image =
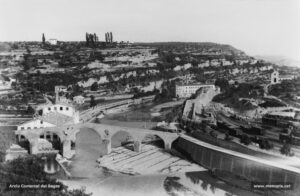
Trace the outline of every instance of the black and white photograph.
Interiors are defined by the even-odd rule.
[[[0,196],[300,196],[300,0],[0,0]]]

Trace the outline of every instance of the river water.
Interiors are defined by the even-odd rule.
[[[233,187],[228,186],[223,182],[217,180],[210,176],[208,172],[175,173],[169,174],[143,175],[133,176],[107,171],[101,168],[97,167],[96,159],[100,156],[102,147],[101,140],[97,133],[94,130],[85,128],[81,130],[77,136],[76,145],[76,154],[68,170],[72,173],[73,179],[69,180],[61,180],[71,188],[79,188],[83,186],[86,187],[87,192],[92,192],[94,196],[108,195],[113,196],[125,195],[136,196],[141,195],[145,196],[156,195],[160,196],[181,195],[217,195],[221,196],[236,195],[241,195],[245,196],[249,195],[253,195],[248,192],[239,190]]]
[[[98,167],[96,161],[102,153],[103,145],[100,137],[93,129],[83,128],[77,135],[75,148],[76,154],[71,163],[67,169],[71,173],[72,177],[71,179],[60,178],[63,183],[67,185],[71,189],[85,187],[88,193],[92,192],[94,196],[101,196],[105,195],[114,196],[153,196],[172,196],[191,195],[209,196],[213,195],[220,196],[231,196],[236,195],[249,196],[254,194],[228,185],[225,183],[213,177],[207,171],[198,172],[180,173],[162,174],[144,175],[132,176],[109,171]],[[131,118],[130,121],[123,121],[119,119],[109,118],[101,119],[102,123],[113,124],[111,125],[117,124],[121,126],[145,128],[144,126],[150,122],[150,119],[142,118],[144,119],[137,119],[134,123]],[[58,165],[56,161],[52,157],[45,160],[45,170],[52,175],[60,177],[62,175],[56,175],[63,172],[62,170]],[[112,147],[120,146],[122,141],[127,137],[126,133],[119,132],[119,134],[115,135],[112,140]],[[127,112],[126,117],[136,116],[141,117],[137,115],[137,111],[133,111],[134,115]]]

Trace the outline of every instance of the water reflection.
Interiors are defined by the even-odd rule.
[[[183,195],[198,195],[200,194],[196,192],[183,185],[179,182],[180,178],[181,177],[174,176],[176,177],[167,177],[165,180],[163,185],[167,193],[172,196]]]
[[[113,196],[117,196],[121,195],[126,196],[138,196],[142,195],[146,196],[157,195],[161,196],[200,195],[211,196],[209,195],[224,196],[233,195],[240,192],[230,190],[224,183],[220,187],[216,178],[214,178],[207,172],[174,173],[170,174],[128,176],[97,167],[96,159],[101,155],[103,149],[105,149],[101,141],[102,141],[100,137],[93,129],[83,128],[77,135],[75,148],[76,154],[68,168],[73,177],[77,177],[72,181],[65,181],[66,185],[72,188],[79,188],[82,186],[87,186],[87,192],[93,192],[93,196],[109,195]],[[119,143],[126,137],[119,132],[121,134],[113,138],[112,142],[115,146],[115,141]],[[236,194],[238,195],[249,196],[246,194]],[[50,158],[49,165],[53,164]],[[227,193],[229,192],[233,192],[234,194]]]
[[[55,155],[48,155],[50,156],[45,156],[43,157],[44,163],[44,171],[48,174],[55,174],[61,170],[59,169],[61,169],[59,164],[58,163],[55,159]]]
[[[200,195],[210,196],[214,195],[215,196],[232,196],[236,194],[230,193],[229,191],[225,191],[226,189],[226,185],[222,182],[223,187],[221,188],[216,186],[218,182],[210,176],[208,172],[187,172],[189,173],[181,174],[174,174],[174,176],[170,176],[166,177],[166,178],[163,185],[165,190],[170,196],[185,195],[202,196]]]

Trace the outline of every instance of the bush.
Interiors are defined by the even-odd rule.
[[[259,146],[261,149],[265,149],[268,150],[273,149],[274,146],[273,143],[272,143],[269,141],[265,139],[264,139],[260,141]]]
[[[95,82],[91,85],[91,91],[97,91],[98,89],[98,84],[99,83]]]
[[[53,178],[51,178],[45,174],[43,165],[43,161],[40,157],[34,156],[28,156],[30,157],[18,158],[2,165],[1,165],[0,169],[5,171],[0,173],[0,179],[3,181],[0,184],[0,192],[1,196],[20,196],[18,195],[27,196],[35,196],[39,195],[52,196],[90,196],[91,194],[85,193],[85,188],[70,190],[69,191],[67,187],[60,182]],[[15,184],[35,184],[39,183],[48,184],[53,184],[51,183],[59,184],[63,189],[57,189],[50,191],[46,189],[37,189],[29,190],[29,189],[25,191],[21,189],[19,190],[5,190],[6,183]]]
[[[241,136],[240,142],[243,144],[248,145],[251,143],[251,139],[248,135],[244,134]]]
[[[232,141],[233,139],[234,138],[230,136],[229,133],[226,133],[224,139],[226,141]]]
[[[288,156],[292,156],[295,154],[291,151],[291,147],[290,144],[284,143],[281,149],[280,150],[281,154]]]
[[[219,137],[218,136],[218,134],[214,131],[210,131],[210,135],[215,138]]]

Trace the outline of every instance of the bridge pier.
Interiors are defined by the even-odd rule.
[[[162,138],[164,142],[164,146],[165,150],[171,150],[172,144],[175,140],[177,138],[173,138],[163,137],[165,138],[160,137]]]
[[[17,134],[17,142],[20,142],[21,140],[21,135],[19,134]]]
[[[134,151],[136,152],[140,152],[141,150],[141,142],[139,141],[134,141]]]
[[[167,142],[166,142],[164,146],[165,150],[170,150],[171,148],[171,143]]]
[[[103,139],[102,142],[104,145],[104,154],[110,154],[111,152],[111,140],[109,139]]]
[[[53,133],[50,133],[50,141],[53,141]]]
[[[34,140],[29,142],[30,144],[30,154],[38,154],[39,151],[38,146],[38,140]]]
[[[63,152],[62,151],[63,156],[64,157],[68,157],[69,154],[70,156],[71,150],[71,140],[65,140],[64,142],[63,140],[62,146],[63,144],[63,148],[62,150]]]

